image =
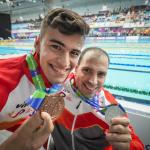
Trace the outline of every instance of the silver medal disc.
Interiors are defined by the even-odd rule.
[[[124,117],[125,113],[118,105],[116,106],[112,106],[108,107],[105,113],[105,117],[106,121],[109,125],[112,125],[111,120],[112,118],[117,117]]]

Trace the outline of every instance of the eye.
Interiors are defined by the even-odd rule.
[[[60,46],[54,45],[50,45],[55,49],[60,50],[61,49]]]
[[[101,72],[102,73],[98,73],[98,76],[105,76],[105,73]]]
[[[79,53],[72,51],[71,54],[78,56],[79,56]]]
[[[84,72],[89,73],[90,71],[90,69],[84,69]]]

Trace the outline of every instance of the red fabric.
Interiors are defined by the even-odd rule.
[[[21,122],[20,122],[14,126],[10,128],[5,129],[9,131],[11,132],[15,132],[17,129],[17,128],[21,127],[20,126],[24,121],[30,117],[29,115],[28,117],[27,117]]]
[[[140,139],[138,137],[134,132],[132,127],[131,126],[130,124],[129,127],[132,133],[131,135],[132,139],[132,142],[130,144],[130,150],[144,150],[144,146]]]
[[[0,59],[0,71],[1,69],[0,78],[0,94],[3,99],[0,104],[0,111],[1,111],[3,107],[4,107],[6,103],[10,92],[15,89],[20,81],[21,77],[25,74],[30,81],[32,83],[33,83],[32,78],[30,74],[30,73],[26,59],[26,55],[23,56],[14,58],[6,59]],[[43,79],[45,83],[45,85],[48,89],[50,87],[50,83],[47,81],[46,77],[43,72],[41,68],[41,66],[40,69]],[[39,63],[38,55],[36,52],[34,56],[39,66],[40,66],[40,61]]]
[[[107,129],[109,128],[108,124],[106,124],[103,120],[97,119],[97,117],[90,112],[87,113],[78,115],[77,119],[76,120],[75,127],[74,125],[74,130],[76,130],[80,128],[86,128],[91,127],[95,125],[95,126],[99,126],[100,128]],[[66,128],[71,131],[72,127],[72,123],[74,119],[74,115],[71,113],[65,108],[63,112],[59,118],[57,119],[58,120],[53,123],[55,124],[57,122],[57,124],[61,124],[62,125]],[[84,118],[86,120],[91,120],[87,122],[83,122]],[[65,120],[64,119],[66,115],[67,117],[67,121]]]
[[[23,75],[23,72],[19,70],[21,70],[20,63],[19,64],[20,60],[21,57],[17,57],[19,58],[1,59],[0,62],[0,72],[1,70],[0,77],[0,94],[3,99],[2,101],[1,99],[0,106],[0,111],[1,111],[3,107],[4,107],[6,103],[10,92],[15,89],[15,88],[18,84],[20,80],[20,79]]]

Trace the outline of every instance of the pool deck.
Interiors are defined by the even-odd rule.
[[[4,55],[0,55],[0,59],[6,59],[10,58],[17,57],[25,55],[26,54],[8,54]]]

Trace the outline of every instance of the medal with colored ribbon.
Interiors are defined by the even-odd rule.
[[[43,111],[49,113],[53,121],[57,119],[61,114],[63,112],[64,106],[64,101],[62,97],[57,93],[61,86],[61,84],[52,84],[52,86],[47,90],[41,74],[40,69],[34,57],[35,51],[35,49],[32,53],[27,55],[26,60],[28,64],[31,76],[36,89],[34,92],[26,101],[30,106],[36,110]]]
[[[111,119],[117,116],[123,117],[124,116],[126,112],[124,108],[123,108],[121,104],[114,103],[106,106],[100,106],[98,103],[99,96],[98,95],[100,94],[94,95],[93,99],[88,98],[84,97],[80,90],[79,89],[74,83],[74,80],[76,79],[72,79],[70,83],[73,90],[78,97],[82,100],[88,104],[92,106],[103,115],[105,115],[106,120],[108,124],[112,124],[111,121]]]

